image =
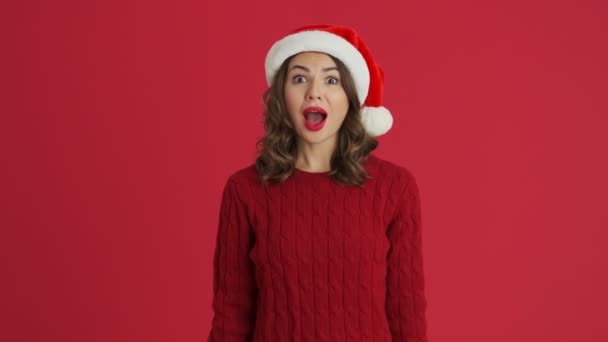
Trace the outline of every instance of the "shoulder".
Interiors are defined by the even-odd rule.
[[[252,183],[258,180],[257,172],[254,162],[247,165],[239,168],[231,172],[228,177],[227,182],[233,182],[237,184],[244,185],[248,183]]]
[[[391,203],[392,221],[397,215],[401,215],[404,211],[407,213],[412,212],[416,215],[420,215],[420,196],[419,187],[415,176],[410,167],[388,160],[375,156],[371,163],[377,166],[374,168],[379,186],[381,190]]]
[[[384,159],[372,153],[368,157],[367,163],[368,167],[368,173],[379,182],[389,187],[398,192],[406,188],[411,183],[417,183],[414,174],[409,167],[403,165],[390,160]]]
[[[251,163],[234,170],[229,174],[225,182],[224,190],[233,193],[238,198],[244,201],[251,197],[255,189],[259,184],[259,179],[255,163]]]

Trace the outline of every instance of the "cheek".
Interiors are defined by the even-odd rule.
[[[340,115],[345,115],[348,109],[349,105],[348,98],[345,93],[341,92],[342,93],[336,93],[333,99],[334,109],[335,107],[336,111],[340,112]]]
[[[290,109],[295,107],[299,105],[297,102],[297,97],[293,90],[288,89],[287,87],[284,92],[284,97],[286,106]]]
[[[341,87],[340,89],[336,89],[331,93],[332,101],[337,104],[344,105],[348,105],[348,98],[345,92]]]
[[[285,104],[288,114],[292,119],[294,122],[297,117],[297,111],[299,110],[300,106],[295,97],[291,94],[285,93]]]
[[[336,127],[339,128],[343,123],[346,116],[346,112],[342,113],[341,113],[339,117],[335,117],[335,121],[334,122]]]
[[[335,105],[334,110],[335,108],[337,115],[336,113],[335,121],[337,126],[343,125],[342,124],[347,114],[348,108],[349,108],[349,104],[347,96],[345,94],[341,94],[335,98]]]

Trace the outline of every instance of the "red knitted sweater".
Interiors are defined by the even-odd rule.
[[[418,186],[411,172],[405,168],[371,154],[364,164],[370,178],[362,187],[337,185],[326,172],[314,173],[298,170],[285,182],[264,188],[259,181],[254,164],[232,173],[223,190],[214,258],[213,305],[214,313],[208,340],[216,342],[239,341],[267,342],[274,341],[370,341],[427,342],[427,331],[421,235],[421,208]]]

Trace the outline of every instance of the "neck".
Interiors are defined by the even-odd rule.
[[[297,154],[295,167],[302,170],[314,172],[325,172],[331,170],[331,157],[336,146],[336,140],[334,135],[334,138],[324,141],[320,143],[312,144],[305,142],[300,139],[298,141]]]

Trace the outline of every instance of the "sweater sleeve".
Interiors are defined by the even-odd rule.
[[[229,178],[224,188],[221,202],[219,220],[213,264],[213,316],[210,331],[207,342],[243,342],[251,340],[255,322],[255,306],[257,293],[253,263],[249,257],[249,253],[252,241],[252,232],[245,205],[239,197],[237,191],[237,184]]]
[[[424,291],[424,280],[422,250],[421,219],[421,206],[418,186],[414,177],[410,175],[404,190],[397,199],[395,214],[388,228],[387,233],[391,246],[387,258],[387,290],[386,311],[392,336],[394,342],[428,342],[427,334],[426,309],[427,304]]]

